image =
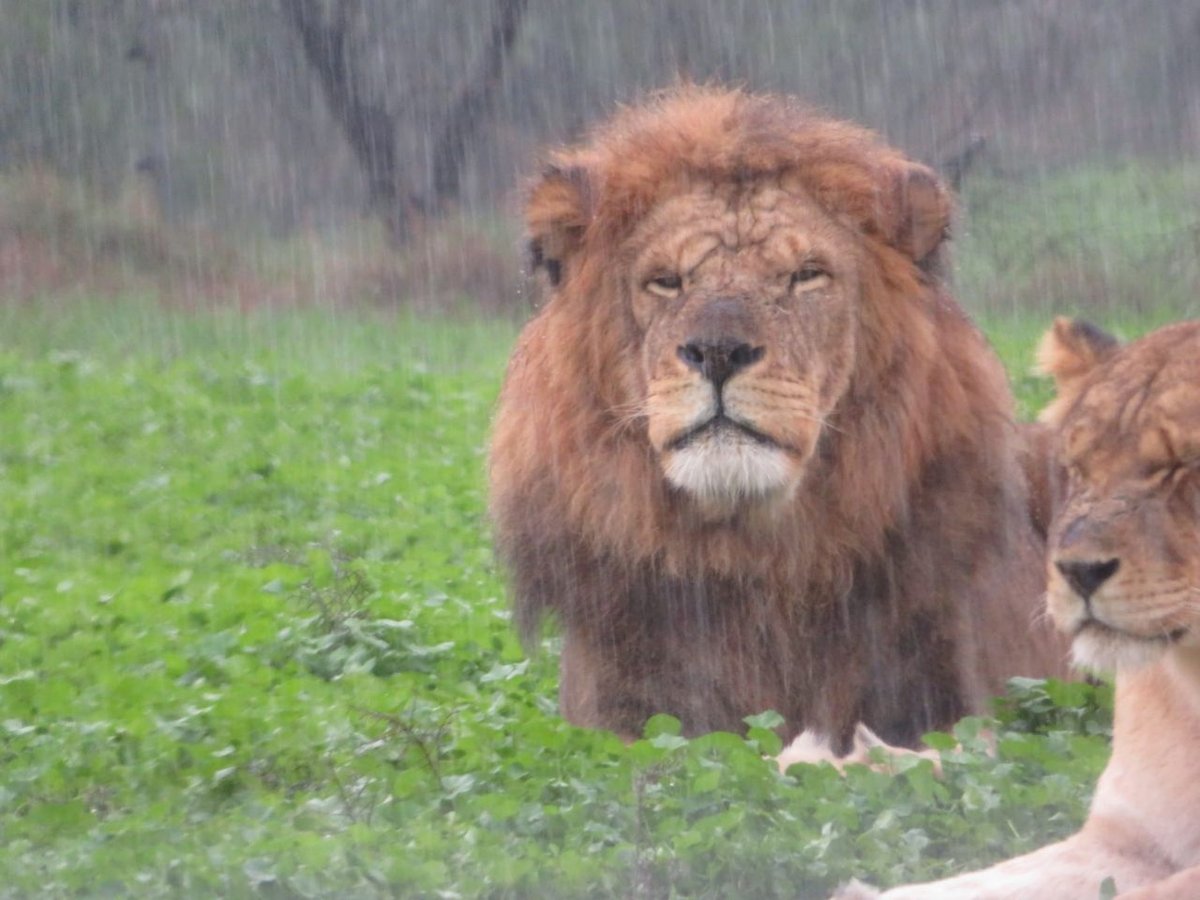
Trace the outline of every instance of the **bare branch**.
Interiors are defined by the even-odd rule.
[[[493,101],[500,84],[504,65],[514,44],[528,4],[526,0],[498,0],[497,16],[477,72],[463,86],[453,107],[449,112],[434,150],[432,181],[434,194],[433,203],[440,205],[458,198],[462,167],[465,162],[467,146]]]
[[[384,218],[397,241],[403,240],[414,214],[421,211],[421,205],[403,187],[399,170],[395,123],[381,104],[371,102],[352,62],[347,55],[347,40],[351,11],[349,2],[335,4],[333,16],[327,20],[317,0],[280,0],[282,12],[300,37],[306,59],[317,76],[331,113],[341,128],[360,166],[366,175],[368,191],[372,203]]]

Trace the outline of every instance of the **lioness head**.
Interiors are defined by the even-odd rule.
[[[1183,323],[1160,330],[1126,346],[1085,322],[1057,319],[1038,352],[1042,367],[1055,376],[1059,395],[1042,417],[1058,429],[1060,459],[1067,472],[1066,495],[1051,527],[1049,552],[1049,609],[1057,625],[1073,638],[1073,653],[1080,664],[1103,668],[1146,663],[1174,645],[1200,646],[1200,323]]]
[[[616,296],[621,308],[604,310],[605,324],[611,342],[620,342],[639,365],[618,379],[612,403],[645,431],[666,481],[712,518],[726,516],[746,506],[786,499],[800,483],[830,414],[851,385],[864,329],[883,327],[862,309],[866,278],[887,271],[920,281],[944,236],[950,212],[948,197],[932,173],[883,146],[867,131],[814,118],[784,101],[722,91],[703,97],[704,89],[689,89],[628,112],[585,149],[560,152],[533,190],[528,209],[533,261],[546,272],[556,302],[607,303]],[[878,255],[890,255],[891,266],[879,266]]]

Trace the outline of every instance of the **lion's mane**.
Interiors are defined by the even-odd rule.
[[[1005,372],[942,284],[940,254],[950,203],[936,178],[861,128],[816,116],[789,100],[711,88],[684,87],[624,110],[581,145],[556,152],[531,190],[526,212],[532,260],[549,281],[549,301],[521,334],[499,402],[490,455],[491,507],[498,552],[513,576],[517,619],[527,638],[551,612],[563,628],[561,707],[570,720],[634,735],[656,711],[680,716],[687,732],[741,728],[742,717],[770,707],[785,715],[788,736],[810,726],[846,742],[860,718],[892,743],[915,743],[923,732],[975,709],[1012,674],[1058,671],[1059,650],[1046,629],[1032,628],[1041,582],[1040,540],[1032,527]],[[633,229],[658,204],[696,181],[748,183],[783,176],[797,179],[824,210],[856,232],[865,261],[851,383],[824,425],[801,487],[782,509],[750,507],[719,523],[700,518],[666,482],[635,409],[642,337],[622,297]]]

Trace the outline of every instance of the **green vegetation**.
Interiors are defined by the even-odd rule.
[[[762,756],[779,748],[770,714],[752,719],[745,734],[683,740],[669,719],[654,720],[644,740],[626,747],[610,735],[573,729],[555,715],[556,644],[528,660],[511,632],[503,584],[489,551],[484,514],[482,446],[513,327],[359,313],[189,314],[105,303],[45,312],[18,306],[0,312],[0,830],[0,896],[820,896],[851,874],[881,882],[939,875],[1032,848],[1076,828],[1107,753],[1108,690],[1021,683],[999,715],[999,755],[985,754],[975,719],[961,724],[940,782],[924,760],[896,775],[800,766],[781,776]],[[1009,364],[1027,367],[1028,343]]]
[[[1036,309],[1051,314],[1083,314],[1103,320],[1108,325],[1142,328],[1196,309],[1195,287],[1200,281],[1200,213],[1200,165],[1131,163],[1087,166],[1016,180],[985,176],[968,181],[962,200],[964,214],[956,249],[958,294],[969,307],[993,315],[1020,316]]]
[[[424,269],[382,260],[371,237],[351,232],[343,243],[231,242],[166,228],[131,196],[112,209],[42,173],[0,178],[0,230],[17,250],[0,261],[0,293],[23,298],[0,312],[0,896],[820,896],[851,875],[881,883],[943,875],[1031,849],[1077,828],[1106,755],[1111,691],[1079,685],[1017,683],[992,723],[1000,752],[988,755],[976,719],[930,741],[946,749],[943,780],[922,760],[896,774],[799,766],[782,776],[762,757],[778,749],[771,713],[751,718],[745,734],[681,739],[671,719],[656,719],[638,744],[569,727],[555,713],[557,646],[552,636],[531,660],[517,644],[487,538],[483,477],[487,424],[515,326],[343,307],[349,296],[385,301],[414,281],[439,280],[455,298],[477,297],[480,283],[507,297],[514,281],[448,231]],[[1127,337],[1194,308],[1197,169],[1130,166],[1018,182],[972,180],[965,201],[969,224],[959,241],[958,294],[976,312],[1012,375],[1024,417],[1045,403],[1049,385],[1029,374],[1034,344],[1054,313],[1086,314]],[[238,309],[188,313],[166,307],[233,298]],[[79,294],[82,285],[107,285],[108,294]]]

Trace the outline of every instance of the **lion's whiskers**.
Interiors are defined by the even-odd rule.
[[[1195,596],[1189,596],[1180,602],[1179,609],[1186,612],[1200,612],[1200,590],[1195,589],[1191,589],[1188,593]]]
[[[811,422],[818,424],[822,430],[828,430],[840,434],[845,434],[844,430],[831,424],[827,416],[798,410],[790,410],[792,414]]]
[[[1035,627],[1042,626],[1046,624],[1054,625],[1049,609],[1047,601],[1047,595],[1043,593],[1040,603],[1030,616],[1031,626]]]
[[[621,436],[632,429],[638,421],[648,416],[649,399],[633,401],[612,407],[610,411],[613,419],[609,427],[605,432],[605,438],[609,439]]]

